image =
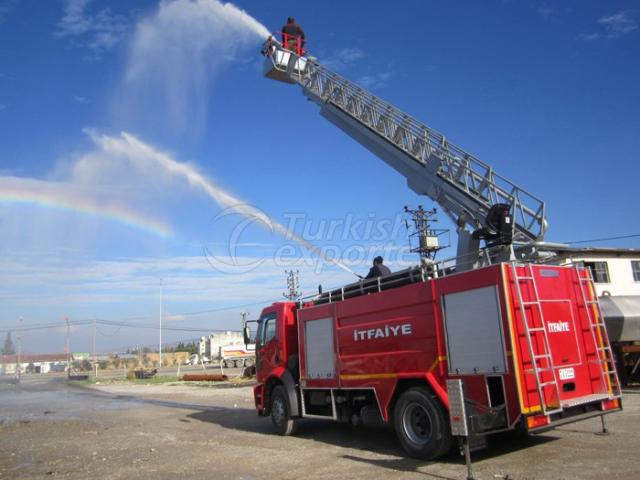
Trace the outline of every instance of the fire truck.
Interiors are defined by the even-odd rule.
[[[455,265],[430,261],[383,277],[358,281],[304,300],[277,302],[263,309],[255,333],[257,383],[254,388],[255,405],[260,416],[270,416],[276,431],[283,436],[293,434],[300,419],[311,418],[363,424],[392,423],[403,450],[415,458],[434,459],[450,452],[456,435],[468,435],[481,444],[489,434],[506,431],[539,432],[570,422],[596,417],[603,415],[621,410],[621,392],[609,341],[588,269],[545,264],[540,252],[547,226],[544,203],[429,127],[326,68],[299,49],[289,50],[271,37],[264,45],[266,77],[301,86],[304,94],[320,107],[320,113],[407,178],[409,188],[436,201],[457,226],[458,242]],[[253,343],[251,328],[246,325],[245,342]]]

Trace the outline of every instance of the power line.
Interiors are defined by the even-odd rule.
[[[562,243],[570,244],[574,244],[589,243],[607,241],[625,239],[631,238],[640,237],[640,234],[632,234],[628,235],[620,236],[613,237],[601,238],[586,240],[580,240],[564,242]]]
[[[280,299],[268,299],[254,302],[198,311],[171,313],[170,316],[194,316],[204,314],[236,309],[258,305],[268,305]],[[41,329],[57,328],[61,326],[60,323],[39,323],[41,324],[21,325],[10,327],[4,327],[0,328],[0,332],[15,331],[25,331]],[[97,323],[113,322],[113,326],[123,326],[136,327],[136,324],[125,323],[126,320],[146,320],[155,318],[154,314],[147,316],[135,316],[123,317],[118,320],[113,320],[101,319]],[[70,320],[70,325],[85,325],[93,322],[93,319],[83,319],[79,320]],[[186,330],[178,329],[178,331],[192,331],[196,332],[209,331],[226,331],[227,329],[214,330],[202,328],[191,328]],[[164,328],[162,328],[172,330],[172,327]],[[152,327],[157,329],[157,324]],[[150,329],[151,324],[147,324]],[[142,328],[147,328],[147,326],[142,326]]]
[[[66,326],[58,322],[57,323],[39,324],[35,325],[21,326],[9,328],[0,328],[0,332],[16,331],[17,332],[31,331],[45,329],[59,328],[63,328]],[[92,320],[82,320],[80,321],[69,321],[69,326],[78,326],[87,325],[91,324]]]

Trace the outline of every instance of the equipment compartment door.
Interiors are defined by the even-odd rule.
[[[443,295],[442,303],[447,345],[447,354],[449,369],[449,373],[454,375],[507,373],[503,330],[500,306],[496,286],[491,286]]]
[[[324,318],[315,320],[308,320],[304,322],[305,334],[305,355],[306,379],[331,379],[335,378],[335,356],[334,341],[333,318]]]

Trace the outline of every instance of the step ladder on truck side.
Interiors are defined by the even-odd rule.
[[[596,365],[601,379],[603,391],[608,392],[610,400],[620,398],[622,391],[616,367],[616,363],[614,357],[600,305],[597,299],[596,293],[590,269],[584,269],[577,266],[575,268],[582,304],[586,312],[586,316],[595,347],[595,358],[588,361]]]
[[[541,408],[544,415],[554,414],[562,411],[559,386],[556,368],[554,364],[543,309],[531,263],[517,266],[516,262],[511,262],[511,270],[517,296],[517,303],[522,319],[531,366],[531,372],[524,372],[533,374]],[[531,296],[531,300],[525,300],[523,284],[527,286],[528,296]],[[524,269],[524,275],[519,274],[519,269]]]

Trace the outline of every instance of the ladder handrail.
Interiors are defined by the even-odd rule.
[[[517,265],[516,262],[511,262],[511,267],[513,280],[518,296],[518,302],[521,314],[532,364],[536,385],[542,411],[546,415],[562,411],[559,384],[548,338],[546,324],[540,299],[532,266],[530,263],[523,265]],[[543,336],[543,343],[545,351],[542,355],[535,353],[531,332],[531,328],[537,327],[530,327],[526,312],[526,305],[536,305],[538,308]],[[558,404],[558,408],[548,408],[544,393],[544,390],[548,384],[554,386]],[[548,363],[548,369],[552,372],[553,381],[546,382],[542,382],[541,373],[542,367],[538,369],[537,358],[546,358]],[[523,280],[527,280],[532,282],[535,300],[531,301],[525,302],[522,293],[520,283]],[[517,269],[519,266],[527,268],[529,276],[522,276],[518,274]]]
[[[584,288],[585,284],[589,284],[592,295],[595,290],[590,269],[584,269],[586,276],[581,275],[581,269],[576,265],[574,268],[578,279],[578,283],[584,307],[587,312],[587,317],[594,344],[596,354],[600,368],[601,378],[604,387],[608,392],[610,389],[612,398],[620,398],[622,390],[620,385],[614,358],[611,348],[607,330],[604,324],[604,318],[597,300],[588,301]],[[594,318],[590,307],[595,305],[596,313],[596,318]],[[599,343],[596,335],[596,328],[602,340]],[[607,348],[609,351],[607,356]]]
[[[302,86],[305,94],[319,104],[331,104],[393,145],[415,161],[426,167],[430,159],[436,158],[438,162],[436,170],[438,177],[475,202],[477,212],[470,212],[475,218],[467,219],[467,223],[484,222],[481,212],[485,214],[489,207],[497,203],[506,203],[512,206],[515,224],[514,241],[529,242],[542,240],[547,227],[544,202],[498,173],[490,166],[451,142],[441,133],[429,127],[385,101],[324,67],[314,60],[306,58],[304,72],[288,70],[289,78]],[[278,46],[270,56],[276,68],[275,56]]]

